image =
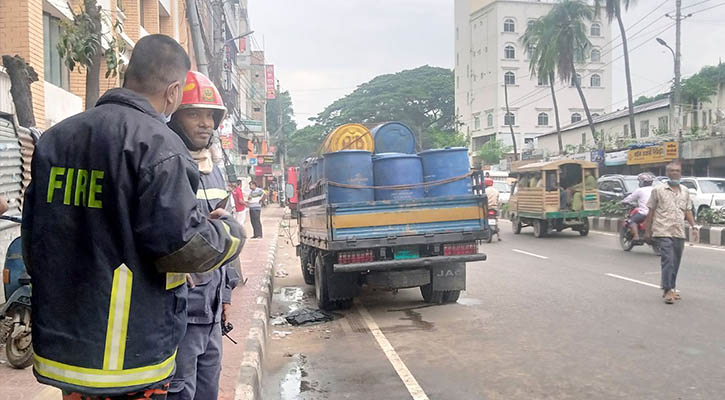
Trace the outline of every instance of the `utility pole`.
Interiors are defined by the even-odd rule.
[[[676,120],[676,125],[678,140],[682,140],[681,116],[681,70],[681,24],[682,20],[681,7],[682,0],[676,0],[676,22],[675,65],[674,69],[675,77],[675,82],[674,97]]]
[[[510,132],[513,144],[514,161],[518,161],[519,159],[517,151],[516,137],[515,136],[511,119],[510,115],[512,116],[509,109],[508,96],[507,84],[504,80],[506,111],[505,120],[510,129]]]

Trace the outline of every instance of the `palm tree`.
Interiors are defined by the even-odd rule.
[[[587,36],[587,29],[584,21],[593,19],[594,11],[591,7],[579,0],[564,0],[554,5],[545,18],[548,24],[552,24],[550,41],[551,46],[548,50],[555,53],[556,61],[556,72],[561,81],[571,83],[575,85],[579,94],[594,140],[597,141],[597,136],[590,111],[581,87],[581,83],[575,67],[575,60],[578,54],[585,54],[592,45]]]
[[[556,124],[559,154],[564,153],[559,116],[558,105],[554,88],[557,58],[551,42],[553,24],[546,20],[546,17],[540,17],[528,26],[521,40],[529,56],[530,62],[529,67],[532,76],[544,77],[547,81],[550,87],[554,110]]]
[[[628,49],[628,45],[625,28],[622,19],[622,5],[626,11],[636,0],[594,0],[594,6],[595,16],[599,16],[602,5],[604,5],[606,14],[610,23],[615,18],[617,19],[623,46],[626,79],[628,99],[628,108],[631,135],[635,136],[635,122],[633,108],[633,100],[630,67]]]

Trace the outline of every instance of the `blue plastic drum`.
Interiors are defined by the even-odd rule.
[[[400,153],[415,154],[416,150],[416,141],[414,133],[409,127],[402,123],[398,122],[389,122],[378,125],[371,130],[375,143],[375,154],[392,153]]]
[[[337,152],[327,153],[324,156],[324,175],[328,182],[328,203],[341,203],[374,201],[372,158],[372,153],[367,151],[355,150],[345,150]],[[362,188],[348,188],[337,186],[333,183],[361,186],[367,186],[371,187],[370,189]]]
[[[373,156],[373,171],[375,186],[387,186],[400,185],[421,184],[423,181],[423,170],[421,160],[419,156],[413,154],[393,153],[384,153]],[[422,185],[407,189],[400,190],[388,189],[375,189],[375,200],[407,200],[420,199],[424,197],[424,191]]]
[[[458,147],[452,148],[427,150],[419,153],[422,161],[424,182],[433,182],[466,175],[470,170],[470,164],[467,148]],[[425,197],[458,196],[472,194],[471,178],[467,177],[460,180],[444,184],[426,187],[425,193]]]

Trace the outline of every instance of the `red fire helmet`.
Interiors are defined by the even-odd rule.
[[[215,124],[214,129],[217,129],[224,118],[226,114],[227,110],[217,89],[211,80],[201,73],[194,71],[188,71],[186,78],[186,84],[183,90],[183,95],[181,103],[177,110],[196,108],[201,109],[214,109],[213,117]]]

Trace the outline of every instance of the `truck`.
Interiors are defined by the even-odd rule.
[[[296,249],[305,283],[314,286],[319,309],[348,309],[363,286],[392,290],[419,287],[424,302],[441,304],[456,302],[466,286],[466,263],[486,260],[486,254],[479,251],[479,244],[490,235],[487,217],[487,204],[480,172],[471,172],[472,194],[459,196],[428,197],[419,199],[334,203],[328,202],[328,183],[323,179],[315,183],[301,182],[297,185],[302,191],[298,208],[299,244]]]

